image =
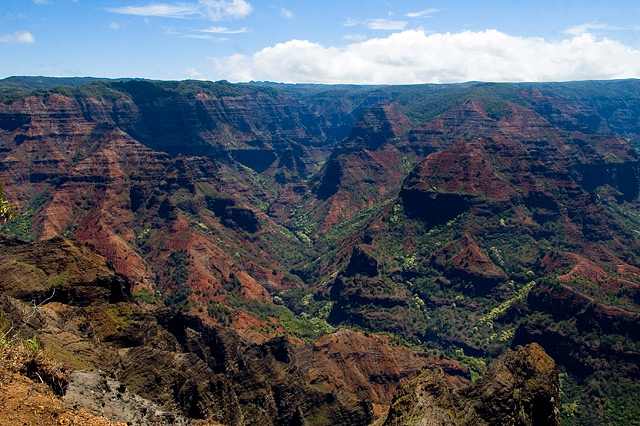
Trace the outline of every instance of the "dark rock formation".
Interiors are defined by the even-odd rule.
[[[471,235],[467,234],[466,235],[437,251],[432,256],[430,262],[432,265],[441,269],[451,278],[460,278],[471,281],[477,288],[477,292],[482,292],[488,287],[508,278],[504,271],[492,262],[488,255],[481,250]]]
[[[403,388],[393,402],[386,419],[375,422],[379,425],[495,425],[503,424],[516,425],[559,425],[558,399],[559,395],[558,371],[554,362],[539,345],[533,344],[508,352],[491,363],[483,377],[471,385],[457,389],[448,384],[441,369],[427,369]]]
[[[353,251],[348,265],[344,272],[345,276],[353,276],[358,274],[370,277],[374,277],[378,275],[378,263],[375,258],[366,253],[361,247],[356,247]]]

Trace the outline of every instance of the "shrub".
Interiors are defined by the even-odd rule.
[[[146,288],[142,288],[142,289],[133,293],[133,296],[138,300],[145,303],[150,304],[156,304],[157,302],[155,295],[147,289]]]
[[[4,199],[4,183],[0,180],[0,226],[4,225],[7,222],[17,217],[18,215],[14,205],[13,205]]]

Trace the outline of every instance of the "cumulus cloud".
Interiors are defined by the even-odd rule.
[[[431,34],[416,30],[408,30],[385,37],[352,43],[344,47],[330,47],[304,40],[293,40],[262,49],[251,56],[238,54],[213,60],[218,77],[236,81],[263,80],[297,83],[409,84],[414,83],[449,83],[471,81],[522,82],[630,78],[640,78],[640,52],[614,40],[597,38],[587,33],[556,41],[547,41],[541,38],[514,37],[496,30],[488,30],[480,32],[465,31],[457,33]]]
[[[13,43],[11,44],[20,43],[35,43],[35,39],[33,35],[28,31],[17,31],[12,34],[1,36],[0,38],[0,42],[7,43]]]
[[[161,4],[153,3],[143,6],[128,6],[112,8],[107,8],[106,10],[113,13],[150,17],[175,18],[185,19],[186,18],[204,17],[214,21],[219,21],[227,19],[235,19],[244,17],[251,13],[253,8],[246,0],[198,0],[198,3],[181,3]]]

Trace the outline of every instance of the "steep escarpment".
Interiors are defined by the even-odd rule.
[[[5,149],[2,161],[3,178],[24,216],[14,224],[13,232],[28,240],[66,235],[93,246],[109,259],[116,269],[148,289],[157,287],[170,293],[177,290],[188,279],[193,291],[205,292],[200,303],[208,303],[228,287],[251,299],[268,297],[263,287],[280,288],[295,285],[282,274],[271,273],[282,261],[254,246],[256,242],[237,237],[270,234],[269,243],[284,246],[299,245],[298,241],[275,230],[275,223],[262,227],[266,217],[255,205],[279,204],[275,197],[300,197],[298,185],[306,169],[305,161],[315,165],[321,152],[310,145],[323,139],[318,124],[307,116],[297,121],[294,115],[304,114],[302,105],[292,109],[283,96],[275,100],[257,93],[253,98],[241,90],[225,103],[224,96],[207,99],[206,93],[193,98],[158,88],[149,83],[133,82],[117,86],[125,91],[117,99],[73,98],[55,94],[45,98],[29,97],[6,108],[6,115],[25,117],[20,127],[8,126],[2,138]],[[256,175],[237,173],[246,169],[240,160],[245,151],[252,162],[261,156],[256,144],[242,145],[249,139],[261,135],[270,140],[260,142],[270,153],[286,151],[290,161],[273,167],[272,180],[278,169],[286,169],[292,181],[283,183],[279,192],[263,188],[256,182]],[[219,151],[222,163],[207,157],[172,157],[157,150],[162,149],[174,155],[190,146],[189,135],[176,135],[178,131],[193,132]],[[183,250],[190,252],[179,274],[166,277],[167,266]],[[266,128],[276,115],[291,122],[277,126],[281,134]],[[198,116],[193,109],[201,103],[209,104]],[[252,253],[240,262],[229,256]],[[199,216],[199,220],[185,221],[184,215]],[[208,127],[197,124],[206,117],[210,122]],[[315,129],[306,134],[303,121]],[[212,234],[218,234],[218,243],[211,242]],[[313,158],[299,160],[311,152]],[[154,250],[147,250],[149,240]],[[292,240],[281,244],[282,238]],[[229,253],[230,245],[237,248]]]
[[[359,121],[355,123],[349,136],[339,144],[328,159],[324,169],[319,174],[314,190],[315,197],[306,202],[305,208],[311,210],[313,219],[318,221],[319,230],[323,230],[339,221],[348,217],[350,213],[358,209],[372,206],[394,194],[404,176],[403,165],[403,156],[394,144],[411,127],[409,119],[391,105],[380,105],[367,110]]]
[[[387,408],[398,391],[401,384],[417,375],[421,369],[428,366],[442,368],[451,383],[466,384],[469,377],[468,369],[457,361],[424,353],[417,353],[407,348],[389,346],[389,337],[384,335],[367,337],[363,334],[346,329],[341,329],[334,333],[321,337],[317,342],[302,346],[296,352],[302,368],[306,373],[310,384],[315,387],[334,390],[351,391],[358,390],[361,394],[365,392],[374,404],[374,408]]]
[[[555,125],[572,130],[586,130],[590,133],[614,133],[631,139],[636,146],[638,142],[638,113],[640,105],[638,101],[637,92],[638,80],[632,80],[627,82],[617,81],[610,81],[586,82],[574,84],[566,84],[558,83],[550,85],[552,87],[532,87],[523,93],[535,110],[546,117]]]

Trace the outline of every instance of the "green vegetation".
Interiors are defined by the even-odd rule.
[[[0,102],[9,103],[32,95],[41,96],[47,99],[52,93],[79,99],[88,97],[113,101],[120,98],[128,98],[140,102],[149,101],[161,95],[169,95],[191,97],[200,93],[215,97],[228,96],[238,96],[249,93],[258,94],[270,97],[276,97],[280,92],[273,87],[231,84],[225,81],[216,82],[187,80],[183,81],[158,81],[138,79],[122,79],[66,78],[31,77],[12,77],[0,81]]]
[[[6,347],[9,343],[9,334],[11,330],[11,323],[5,319],[5,315],[4,310],[0,309],[0,348]]]
[[[138,291],[134,292],[133,291],[133,296],[138,300],[145,303],[150,304],[157,304],[159,303],[157,298],[155,294],[150,291],[146,288],[143,288]]]
[[[128,328],[133,323],[131,307],[124,303],[118,303],[120,304],[110,305],[105,311],[106,316],[118,327],[122,329]]]
[[[188,312],[193,304],[193,301],[189,297],[192,293],[191,288],[185,285],[181,284],[175,289],[167,296],[166,296],[164,301],[165,305],[170,307],[174,309],[178,312],[184,313]]]
[[[346,237],[364,229],[364,228],[379,211],[391,204],[394,200],[390,198],[377,203],[375,205],[360,210],[350,218],[343,220],[331,227],[329,231],[321,235],[318,245],[321,250],[330,250],[336,247],[337,243]]]
[[[324,334],[332,333],[335,329],[325,319],[317,317],[313,317],[304,312],[299,315],[296,315],[284,306],[272,304],[268,302],[250,301],[242,301],[236,300],[230,304],[235,309],[240,309],[264,321],[274,318],[277,322],[284,330],[285,334],[289,334],[306,341],[314,341]],[[262,331],[272,332],[276,330],[276,323],[272,323],[269,327]]]
[[[15,211],[15,206],[10,203],[4,199],[4,183],[0,180],[0,226],[4,225],[6,222],[10,221],[18,216],[16,209]]]
[[[599,371],[585,377],[577,377],[565,372],[561,372],[561,391],[560,395],[561,423],[566,426],[576,426],[588,424],[615,425],[636,425],[640,416],[640,408],[637,403],[637,397],[640,393],[640,384],[631,379],[625,377],[620,373],[608,369],[604,371]]]
[[[230,309],[225,305],[219,302],[210,302],[207,306],[207,312],[209,316],[217,320],[221,325],[225,326],[229,326],[232,321],[232,313]]]
[[[15,236],[25,241],[35,241],[31,228],[33,217],[41,206],[45,204],[50,198],[46,192],[41,192],[33,197],[28,209],[23,214],[19,215],[14,211],[13,216],[16,220],[6,223],[2,229],[3,232],[9,235]]]
[[[482,326],[486,325],[492,329],[493,329],[493,321],[503,314],[515,303],[524,301],[526,297],[531,290],[536,284],[536,281],[531,281],[521,288],[515,296],[514,298],[508,299],[503,302],[497,307],[492,309],[489,314],[485,316],[478,321],[478,326]]]
[[[487,365],[484,359],[465,355],[463,349],[457,349],[453,351],[452,357],[460,362],[465,365],[469,366],[472,382],[483,376],[486,370]]]
[[[189,270],[190,262],[187,250],[175,250],[170,253],[169,259],[166,264],[165,276],[170,290],[167,293],[163,301],[165,305],[177,310],[175,311],[186,313],[191,309],[193,302],[190,298],[192,290],[186,283],[189,277]]]
[[[167,274],[170,281],[178,285],[184,284],[187,280],[189,276],[189,269],[190,261],[186,250],[177,250],[171,252],[167,265]]]
[[[135,241],[137,246],[139,247],[143,247],[148,241],[151,235],[151,229],[150,227],[146,227],[142,229],[136,234]]]
[[[41,350],[41,346],[36,336],[35,335],[31,338],[27,339],[24,340],[24,344],[30,353],[34,356]]]
[[[59,274],[52,274],[47,277],[46,282],[46,288],[53,288],[66,286],[68,284],[69,276],[69,272],[70,271],[66,270]]]

